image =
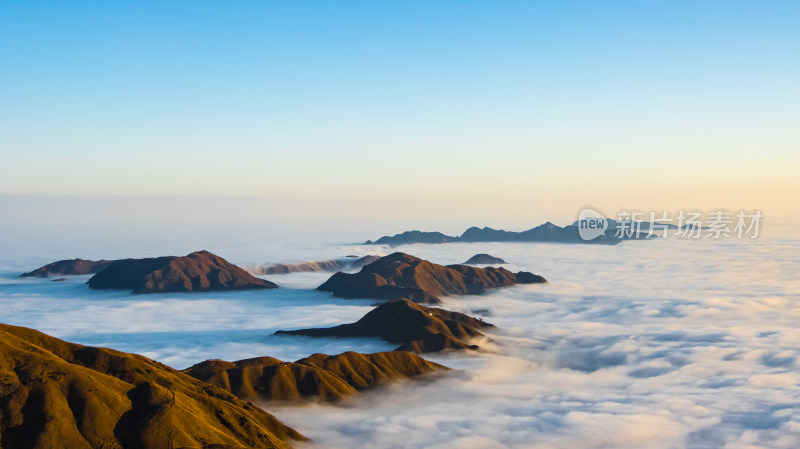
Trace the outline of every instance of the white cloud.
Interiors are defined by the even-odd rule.
[[[459,311],[488,310],[487,320],[498,325],[484,353],[434,355],[429,358],[457,369],[437,381],[400,384],[362,395],[337,405],[264,406],[315,440],[311,447],[448,448],[701,448],[800,448],[800,374],[798,370],[800,319],[797,244],[763,239],[746,245],[679,241],[631,242],[612,247],[546,244],[476,244],[414,245],[398,249],[441,263],[458,263],[480,251],[505,258],[513,270],[526,269],[546,276],[551,283],[498,290],[485,296],[448,298],[444,307]],[[7,277],[0,285],[0,321],[33,327],[75,341],[139,352],[180,368],[206,358],[237,359],[265,354],[291,360],[316,352],[391,350],[395,346],[375,339],[317,339],[269,336],[275,329],[329,325],[356,320],[371,308],[372,301],[346,301],[310,290],[326,276],[306,275],[285,277],[287,288],[276,291],[134,297],[125,293],[91,292],[79,283],[19,282]],[[310,247],[292,260],[310,260],[356,252],[363,254],[392,248],[350,247],[321,247],[317,258]],[[253,262],[256,250],[250,247],[240,255]],[[236,252],[225,256],[237,262]]]

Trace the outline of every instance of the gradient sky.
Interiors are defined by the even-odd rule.
[[[781,220],[800,220],[797,203],[800,187],[800,1],[508,1],[286,2],[280,1],[71,2],[3,0],[0,13],[0,194],[73,195],[241,195],[313,201],[349,201],[377,214],[376,204],[393,204],[410,214],[445,216],[479,204],[496,219],[525,220],[529,212],[571,218],[581,206],[592,205],[610,214],[620,209],[760,209]]]

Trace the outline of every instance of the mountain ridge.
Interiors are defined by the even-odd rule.
[[[221,257],[202,249],[182,257],[170,256],[139,259],[122,259],[114,261],[89,279],[87,283],[91,289],[128,289],[137,294],[176,292],[220,291],[279,288],[276,284],[263,279],[257,278]]]
[[[47,449],[65,447],[79,449],[120,449],[128,447],[147,449],[161,449],[167,447],[270,448],[287,449],[289,441],[307,439],[296,431],[283,424],[267,412],[252,406],[225,391],[142,356],[104,348],[90,347],[63,341],[29,328],[0,324],[0,448]]]
[[[393,246],[418,243],[431,244],[462,242],[544,242],[615,245],[625,240],[635,240],[649,238],[649,233],[637,238],[631,237],[617,237],[615,228],[610,228],[603,234],[592,240],[583,240],[580,236],[578,231],[577,222],[563,227],[557,226],[550,221],[525,231],[509,231],[487,227],[482,228],[475,226],[470,227],[459,236],[450,236],[437,231],[407,231],[390,236],[386,235],[379,238],[374,241],[368,240],[362,244],[369,245],[389,245]]]
[[[315,328],[281,331],[277,331],[275,335],[302,335],[312,337],[379,337],[389,342],[402,344],[394,351],[406,351],[416,353],[426,353],[447,350],[475,350],[480,348],[470,341],[484,336],[479,329],[492,328],[496,326],[480,319],[461,313],[438,308],[432,308],[417,304],[406,299],[396,299],[383,304],[369,312],[356,322],[327,328]]]
[[[426,360],[409,352],[385,352],[365,354],[350,351],[337,355],[317,354],[292,362],[286,362],[270,357],[261,357],[231,362],[216,360],[207,360],[188,368],[183,372],[232,393],[241,399],[250,401],[269,400],[293,401],[311,398],[317,398],[323,401],[335,401],[358,392],[391,382],[449,369],[443,366]]]
[[[343,298],[369,298],[387,300],[404,298],[419,303],[436,304],[441,302],[440,296],[455,295],[475,295],[482,294],[491,289],[529,283],[546,283],[543,277],[527,272],[514,273],[502,267],[490,267],[480,268],[462,264],[444,266],[400,252],[396,252],[379,259],[365,266],[358,273],[349,273],[337,272],[316,289],[330,292],[335,296]]]

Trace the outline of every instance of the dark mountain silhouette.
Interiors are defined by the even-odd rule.
[[[405,298],[418,303],[435,304],[441,302],[438,296],[482,294],[488,289],[511,286],[517,283],[539,283],[546,282],[543,277],[524,272],[515,274],[503,268],[492,267],[478,268],[465,265],[455,265],[443,266],[406,254],[398,252],[379,259],[363,268],[357,273],[350,274],[339,272],[335,274],[317,289],[332,292],[335,296],[345,298],[370,298],[387,300]]]
[[[242,269],[207,251],[198,251],[182,257],[171,256],[140,259],[126,259],[114,261],[87,281],[89,287],[95,289],[129,289],[136,293],[214,291],[277,288],[276,284],[253,276]]]
[[[286,274],[296,272],[322,272],[326,271],[331,272],[358,269],[380,258],[380,256],[374,255],[370,255],[359,258],[337,259],[320,261],[306,262],[295,264],[271,264],[247,266],[243,267],[252,274],[259,275],[265,275]]]
[[[534,274],[529,272],[523,271],[516,273],[516,283],[523,284],[527,284],[544,283],[548,282],[542,276]]]
[[[483,265],[502,264],[506,264],[507,262],[500,258],[489,255],[490,254],[481,253],[473,256],[468,260],[463,263],[469,265]]]
[[[88,347],[65,342],[31,329],[0,324],[0,447],[36,449],[63,448],[89,449],[124,448],[160,449],[169,447],[204,448],[287,448],[289,440],[301,440],[305,438],[267,413],[242,401],[228,392],[141,356],[103,348]]]
[[[397,299],[378,306],[355,323],[345,324],[329,328],[317,328],[275,332],[278,334],[286,334],[316,337],[357,337],[376,336],[393,343],[402,343],[396,350],[419,353],[434,352],[450,349],[479,349],[469,341],[484,335],[478,330],[495,326],[482,320],[460,313],[437,308],[429,308],[404,299]]]
[[[617,244],[622,240],[616,236],[613,229],[593,240],[584,240],[580,238],[577,226],[573,225],[561,227],[549,222],[522,232],[499,230],[487,227],[482,228],[476,227],[470,227],[460,236],[450,236],[437,232],[408,231],[391,236],[384,236],[374,241],[368,240],[363,244],[375,244],[398,245],[420,243],[480,242],[549,242],[595,244]]]
[[[368,354],[348,352],[333,356],[318,354],[293,362],[283,362],[269,356],[231,362],[209,359],[183,371],[187,374],[233,393],[239,398],[250,401],[265,400],[297,400],[305,398],[315,398],[325,401],[333,401],[360,391],[386,383],[437,371],[449,369],[443,366],[425,360],[414,354],[399,351]]]
[[[112,261],[108,260],[100,260],[96,261],[90,260],[78,259],[62,260],[50,263],[30,272],[21,274],[20,277],[44,277],[70,275],[84,275],[96,273],[108,266]]]
[[[365,244],[387,244],[396,245],[406,243],[446,243],[459,241],[458,237],[449,236],[439,232],[424,232],[415,230],[413,231],[409,231],[393,236],[385,236],[380,238],[374,242],[368,240]]]

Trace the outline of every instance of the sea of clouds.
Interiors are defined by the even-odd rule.
[[[481,352],[427,356],[456,370],[432,381],[408,382],[359,395],[339,404],[263,405],[269,411],[314,440],[309,447],[444,448],[800,448],[800,279],[800,238],[768,236],[754,241],[686,241],[670,239],[644,242],[627,242],[614,246],[517,243],[410,245],[396,249],[442,264],[458,263],[481,251],[506,259],[510,270],[528,270],[543,275],[551,282],[498,290],[484,296],[446,298],[445,308],[476,314],[497,325]],[[318,352],[391,350],[396,346],[376,339],[320,339],[270,335],[276,330],[354,322],[372,308],[373,301],[337,299],[312,289],[328,278],[328,273],[302,273],[267,277],[284,288],[272,291],[134,296],[125,292],[91,291],[83,284],[88,277],[75,277],[65,282],[16,278],[19,273],[61,257],[47,258],[46,247],[35,251],[16,249],[9,243],[0,261],[0,322],[31,327],[70,341],[140,353],[180,369],[208,358],[232,360],[267,355],[290,361]],[[234,262],[293,262],[392,252],[393,248],[309,242],[290,243],[266,239],[264,244],[220,242],[210,249]],[[171,248],[165,240],[161,250],[121,244],[96,244],[85,254],[73,253],[69,257],[120,257],[186,253],[201,248],[179,241]]]

